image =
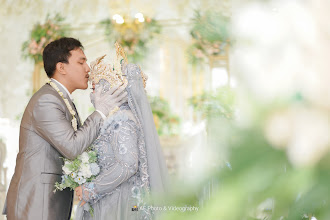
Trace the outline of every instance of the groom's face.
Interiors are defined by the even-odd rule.
[[[90,69],[87,63],[87,59],[82,49],[79,48],[74,50],[70,51],[71,55],[68,60],[68,63],[64,65],[65,71],[67,74],[68,82],[72,91],[72,92],[77,89],[87,89],[88,87],[88,83],[89,73]]]

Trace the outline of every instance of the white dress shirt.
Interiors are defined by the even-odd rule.
[[[73,103],[74,100],[69,92],[65,86],[58,81],[53,78],[50,79],[58,83],[66,92],[70,98]],[[95,111],[99,112],[103,119],[103,120],[107,118],[106,117],[101,111],[97,110]]]

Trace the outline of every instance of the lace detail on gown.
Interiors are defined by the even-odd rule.
[[[117,190],[121,190],[121,184],[126,181],[130,182],[132,186],[130,190],[131,197],[135,200],[138,207],[145,205],[145,203],[143,199],[146,194],[144,185],[146,181],[141,180],[141,167],[144,171],[147,166],[140,166],[144,164],[145,151],[141,153],[141,149],[144,149],[144,143],[142,134],[136,122],[129,118],[127,113],[124,111],[130,109],[128,105],[122,105],[120,111],[105,121],[101,129],[99,137],[94,141],[93,145],[98,154],[99,165],[101,170],[99,175],[92,182],[83,184],[83,199],[89,203],[94,204],[107,195],[110,195]],[[139,213],[139,219],[152,219],[151,214],[149,210],[141,211]]]

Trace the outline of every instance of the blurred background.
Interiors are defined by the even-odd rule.
[[[124,47],[130,62],[137,63],[148,77],[146,90],[153,110],[154,118],[171,177],[172,193],[166,198],[168,202],[167,210],[159,210],[163,219],[330,219],[329,201],[330,197],[330,113],[330,64],[328,60],[330,56],[330,2],[326,0],[172,0],[165,1],[133,0],[114,1],[104,0],[87,1],[82,0],[0,0],[0,40],[2,48],[0,52],[0,74],[2,84],[0,88],[0,208],[2,209],[7,189],[15,167],[15,161],[18,150],[19,127],[23,112],[30,98],[46,81],[41,55],[44,47],[51,41],[63,36],[77,37],[82,43],[89,62],[107,53],[110,59],[115,55],[114,42],[118,41]],[[83,120],[94,110],[89,100],[90,90],[73,92],[74,101]]]

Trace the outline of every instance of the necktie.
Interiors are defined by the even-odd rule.
[[[73,106],[75,111],[77,115],[78,128],[79,127],[81,126],[81,121],[77,110],[75,105],[73,101],[72,102]]]

